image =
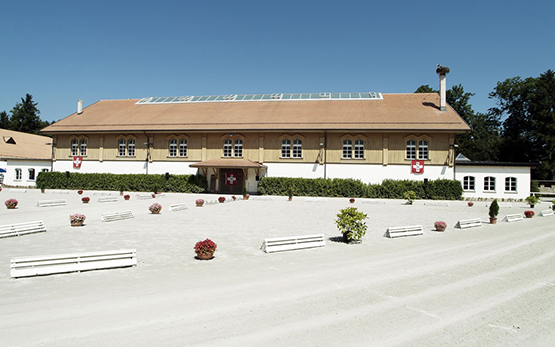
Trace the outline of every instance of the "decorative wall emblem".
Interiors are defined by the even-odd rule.
[[[237,176],[233,173],[226,173],[226,184],[229,185],[237,185],[238,181]]]

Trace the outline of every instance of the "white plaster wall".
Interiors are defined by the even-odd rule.
[[[73,168],[73,161],[58,160],[54,162],[54,171],[59,171],[63,172],[67,171],[85,173],[103,173],[126,174],[147,174],[147,165],[146,161],[105,161],[101,162],[95,161],[84,161],[79,169]],[[174,174],[196,174],[198,169],[190,168],[189,166],[193,162],[154,162],[152,163],[148,163],[148,174],[163,174],[167,172]]]
[[[1,164],[3,164],[2,168],[6,170],[4,174],[4,180],[3,184],[7,185],[16,186],[35,186],[36,178],[40,172],[44,169],[51,170],[51,164],[50,160],[15,160],[9,159]],[[15,180],[15,172],[16,168],[22,169],[22,179],[18,180]],[[29,179],[29,171],[32,167],[35,171],[35,179]]]
[[[390,165],[386,166],[380,165],[331,164],[326,164],[325,173],[326,178],[348,178],[359,179],[366,183],[380,183],[385,179],[389,179],[402,180],[406,179],[413,180],[422,180],[426,178],[431,180],[442,179],[453,179],[453,169],[446,166],[425,166],[424,174],[415,174],[411,172],[410,166],[402,165]],[[324,165],[292,163],[264,163],[268,168],[267,176],[272,177],[291,177],[320,178],[324,178]]]
[[[530,174],[530,167],[492,166],[465,166],[456,166],[456,179],[463,183],[464,176],[475,176],[475,191],[464,191],[463,197],[468,198],[486,198],[523,199],[530,195],[530,185],[531,181]],[[505,191],[505,177],[515,177],[517,180],[517,192]],[[495,177],[495,192],[484,191],[484,178],[488,176]]]

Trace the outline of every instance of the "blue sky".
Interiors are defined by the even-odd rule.
[[[439,83],[435,68],[438,63],[450,67],[451,71],[447,78],[448,87],[461,83],[467,92],[477,93],[470,101],[476,111],[484,112],[495,104],[488,96],[498,82],[511,77],[536,77],[549,69],[555,69],[555,0],[505,1],[292,1],[116,1],[52,1],[5,1],[1,6],[0,53],[0,110],[10,111],[25,93],[31,93],[41,112],[41,118],[50,121],[61,119],[76,111],[77,99],[83,99],[85,107],[101,99],[121,99],[160,96],[208,95],[249,93],[342,92],[375,91],[385,93],[410,93],[423,83],[437,89]]]

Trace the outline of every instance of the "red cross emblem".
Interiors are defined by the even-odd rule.
[[[412,160],[412,166],[411,164],[412,169],[412,173],[415,173],[420,174],[424,172],[424,161],[422,160]]]
[[[237,183],[237,177],[232,173],[227,173],[226,176],[226,184],[229,185],[236,185]]]
[[[73,168],[80,168],[83,160],[82,156],[74,156],[73,159]]]

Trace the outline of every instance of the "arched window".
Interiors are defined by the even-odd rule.
[[[352,141],[349,139],[347,139],[343,141],[343,145],[342,158],[345,159],[351,159],[352,157]]]
[[[291,140],[287,139],[283,139],[282,141],[281,148],[281,158],[290,158],[291,154],[290,155],[291,149]]]
[[[414,140],[408,140],[406,143],[406,159],[416,159],[416,141]]]
[[[223,150],[223,157],[231,157],[232,151],[232,140],[230,139],[226,139],[225,141],[224,139]]]
[[[15,179],[17,180],[21,180],[22,178],[22,170],[20,168],[16,168],[15,171]]]
[[[426,140],[420,140],[418,144],[418,159],[421,160],[428,160],[429,156],[429,152],[428,141]]]
[[[82,139],[80,142],[80,155],[82,156],[86,156],[87,154],[87,141],[86,139]]]
[[[293,142],[293,158],[302,158],[302,140],[298,139],[295,139]]]
[[[35,180],[35,170],[34,168],[30,168],[29,170],[28,168],[28,179],[31,180]]]
[[[505,180],[505,191],[516,192],[517,190],[517,179],[514,177],[506,177]]]
[[[354,158],[357,159],[364,159],[364,148],[365,150],[364,144],[364,140],[357,139],[356,141],[355,139]]]
[[[234,145],[234,157],[242,157],[243,155],[243,141],[240,139],[236,139]]]
[[[169,155],[170,157],[174,157],[177,156],[177,140],[175,139],[171,139],[169,142]]]
[[[182,157],[186,157],[187,155],[187,140],[185,139],[181,139],[179,143],[179,156]]]
[[[471,191],[475,190],[475,177],[471,176],[465,176],[463,179],[463,190],[471,190]]]
[[[71,141],[71,150],[72,156],[78,156],[79,154],[79,143],[77,139],[75,139]]]
[[[124,139],[120,139],[118,143],[119,143],[118,151],[118,155],[121,156],[125,156],[126,154],[126,140]]]
[[[484,191],[495,191],[495,177],[488,176],[484,178]]]
[[[133,139],[129,139],[128,142],[128,156],[133,157],[135,156],[135,140]]]

